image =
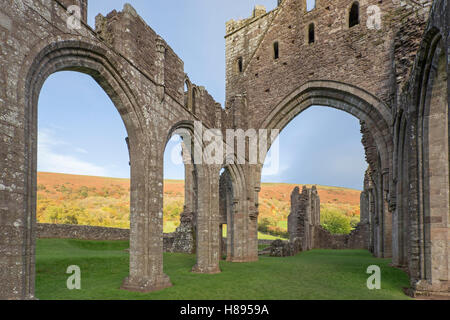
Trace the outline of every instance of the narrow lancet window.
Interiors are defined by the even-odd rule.
[[[237,60],[237,71],[240,73],[244,72],[243,71],[243,58],[241,57],[240,56]]]
[[[273,46],[274,52],[274,59],[278,59],[279,57],[279,43],[277,42],[275,42]]]
[[[349,19],[349,26],[350,28],[354,26],[359,24],[359,4],[358,2],[354,2],[350,10]]]
[[[308,43],[310,43],[310,44],[315,42],[315,28],[314,23],[311,23],[308,28]]]

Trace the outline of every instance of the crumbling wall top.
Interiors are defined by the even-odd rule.
[[[252,15],[248,18],[236,20],[232,19],[226,22],[226,37],[230,36],[232,34],[240,29],[245,27],[257,21],[267,15],[267,14],[276,12],[279,8],[276,8],[268,13],[265,7],[261,5],[256,5],[254,8]]]

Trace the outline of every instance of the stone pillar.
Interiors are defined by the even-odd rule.
[[[449,101],[450,95],[448,89],[450,84],[448,76],[448,55],[445,51],[445,40],[444,46],[440,46],[433,57],[434,67],[430,72],[427,93],[427,100],[424,107],[426,111],[421,123],[423,127],[423,139],[418,142],[422,155],[421,172],[419,176],[422,192],[420,217],[423,246],[420,251],[421,259],[421,272],[420,279],[415,285],[416,293],[443,293],[450,295],[450,231],[450,189],[449,175],[450,169],[449,138]]]
[[[228,245],[233,247],[228,249],[229,255],[226,261],[237,262],[249,262],[258,260],[258,218],[259,214],[258,195],[260,190],[259,186],[256,182],[255,176],[260,168],[250,165],[242,165],[243,177],[236,177],[236,179],[241,179],[246,182],[245,185],[239,184],[241,182],[233,181],[237,184],[235,187],[235,197],[233,200],[233,208],[228,227],[230,231],[229,234],[232,238],[228,240]]]
[[[291,242],[293,242],[297,237],[298,239],[300,235],[299,232],[299,224],[298,217],[299,219],[299,214],[298,210],[300,193],[299,192],[299,187],[295,187],[292,193],[291,194],[291,208],[290,213],[288,217],[288,230],[290,241]]]
[[[197,229],[197,262],[192,271],[198,273],[210,273],[208,274],[220,273],[219,263],[220,257],[220,236],[219,191],[219,176],[220,166],[214,165],[197,165],[198,179],[198,187],[201,191],[198,196]]]
[[[403,244],[402,235],[402,228],[404,227],[402,224],[402,218],[400,210],[397,209],[392,215],[393,222],[392,223],[392,265],[398,267],[402,266],[401,259],[402,261],[402,252],[401,252]]]
[[[303,236],[303,246],[304,250],[309,250],[311,249],[310,236],[310,219],[311,213],[310,190],[305,186],[304,185],[302,192],[300,200],[300,213],[303,218],[304,219],[301,219],[300,227],[302,228]]]
[[[185,183],[184,187],[185,203],[185,212],[189,212],[194,214],[194,225],[195,223],[195,219],[197,211],[198,191],[196,172],[196,168],[192,163],[192,157],[189,149],[185,145],[183,141],[182,146],[182,154],[185,171]]]
[[[131,163],[131,202],[130,225],[130,274],[124,281],[122,289],[141,292],[149,292],[163,289],[172,285],[168,276],[164,274],[163,269],[163,163],[162,156],[152,153],[138,157],[139,146],[135,146],[131,145],[132,152]],[[149,163],[154,161],[160,165],[149,166]],[[151,156],[157,157],[158,161],[147,159]],[[143,169],[148,166],[148,170]]]
[[[392,251],[393,241],[392,234],[393,218],[389,203],[389,169],[383,171],[382,181],[383,191],[383,206],[382,210],[383,216],[383,227],[382,225],[383,233],[383,249],[382,258],[392,258]]]
[[[259,204],[258,200],[260,191],[260,186],[254,188],[254,195],[253,204],[255,205],[250,208],[249,219],[249,227],[248,246],[247,244],[248,250],[248,261],[258,261],[259,256],[258,255],[258,247],[259,243],[258,238],[258,226],[259,208]]]
[[[230,206],[230,211],[227,217],[227,261],[236,262],[236,258],[238,250],[236,248],[236,244],[238,241],[238,235],[239,233],[236,226],[236,221],[238,209],[237,208],[239,204],[239,199],[232,197],[232,203],[228,205]]]
[[[374,222],[374,228],[373,232],[374,240],[374,253],[375,257],[381,258],[383,257],[384,227],[384,201],[381,174],[377,170],[374,178],[374,191],[373,189],[374,197],[374,204],[373,208]]]
[[[258,198],[260,189],[258,181],[257,174],[260,170],[259,166],[255,165],[245,165],[246,179],[246,189],[247,195],[246,207],[247,213],[244,217],[246,223],[244,231],[245,237],[243,257],[243,260],[247,262],[258,261],[258,223],[259,209]]]
[[[373,188],[371,188],[368,193],[369,197],[369,209],[368,207],[369,213],[369,235],[370,233],[369,246],[370,252],[375,255],[375,238],[376,218],[376,214],[375,210],[376,202]]]
[[[368,223],[369,219],[369,196],[368,191],[364,190],[365,191],[361,192],[360,201],[360,219],[361,223]]]
[[[223,224],[220,224],[219,229],[220,237],[219,235],[220,243],[220,260],[224,260],[223,258],[225,251],[225,242],[223,238]]]
[[[0,183],[5,189],[0,190],[0,203],[3,205],[0,208],[0,300],[34,300],[35,264],[35,232],[36,216],[31,216],[28,220],[26,210],[31,213],[35,213],[35,211],[25,205],[35,203],[35,198],[31,194],[27,197],[20,193],[16,192],[15,187],[0,179]],[[10,170],[3,171],[4,167],[1,167],[3,173]]]
[[[184,197],[185,198],[184,203],[186,210],[184,211],[189,212],[193,212],[194,210],[194,201],[193,197],[194,193],[193,169],[193,165],[187,164],[185,162],[184,166],[185,166]]]
[[[246,213],[243,212],[245,207],[244,202],[239,198],[234,198],[233,200],[231,224],[227,227],[232,229],[230,231],[231,237],[229,244],[233,245],[232,246],[229,257],[227,257],[227,261],[236,262],[246,262],[244,255],[245,250],[244,248],[246,240],[244,231],[244,227]]]

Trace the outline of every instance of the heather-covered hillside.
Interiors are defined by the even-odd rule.
[[[39,223],[51,223],[74,224],[125,228],[129,228],[129,179],[123,179],[49,173],[38,173],[38,194],[37,217]],[[359,220],[359,205],[360,191],[334,187],[326,187],[318,186],[318,191],[321,198],[321,220],[325,227],[329,228],[333,227],[333,233],[347,233]],[[286,237],[287,223],[290,207],[290,195],[295,185],[270,183],[262,185],[260,196],[260,210],[259,227],[262,232],[276,236]],[[183,208],[184,198],[184,181],[166,180],[164,186],[164,232],[173,232],[178,224],[179,216]]]

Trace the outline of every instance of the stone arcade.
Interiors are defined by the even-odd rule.
[[[315,9],[306,12],[306,0],[282,0],[270,13],[258,5],[250,18],[226,24],[226,104],[224,110],[203,87],[192,84],[184,72],[183,63],[168,45],[140,17],[130,5],[125,5],[121,12],[113,11],[105,17],[97,15],[95,31],[86,24],[87,0],[1,0],[0,17],[0,299],[33,299],[35,277],[37,105],[40,88],[50,74],[64,70],[78,71],[92,76],[111,98],[123,120],[129,136],[131,175],[130,275],[123,283],[123,289],[147,292],[171,286],[170,278],[163,273],[163,157],[166,141],[181,128],[193,135],[193,121],[202,121],[204,128],[236,129],[283,129],[293,118],[312,105],[330,106],[348,112],[360,120],[369,167],[361,200],[362,216],[369,229],[368,246],[376,257],[392,257],[394,264],[407,269],[411,280],[411,292],[415,294],[449,294],[450,281],[449,228],[449,143],[448,15],[450,10],[447,0],[362,0],[354,7],[355,0],[317,0]],[[223,211],[227,216],[227,260],[235,262],[249,262],[258,260],[257,226],[262,165],[229,165],[224,161],[223,165],[186,165],[186,213],[196,213],[196,262],[193,272],[218,273],[221,245],[220,225],[224,224]],[[70,29],[67,24],[67,6],[80,5],[83,20],[79,29]],[[373,5],[377,5],[381,14],[381,29],[369,28]],[[220,188],[219,179],[222,168],[224,177],[226,187]]]

